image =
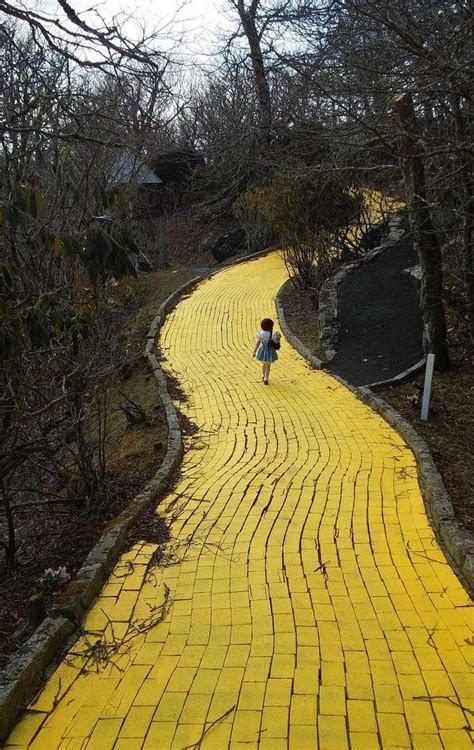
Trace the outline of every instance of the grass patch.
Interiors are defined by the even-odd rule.
[[[196,275],[189,269],[180,268],[172,270],[156,272],[136,280],[132,286],[132,313],[128,314],[125,323],[126,342],[124,347],[125,355],[122,369],[122,373],[118,372],[112,383],[109,395],[107,422],[107,439],[106,452],[109,471],[124,477],[131,473],[156,471],[160,459],[166,450],[167,426],[164,409],[159,398],[156,383],[143,356],[147,334],[151,323],[163,301],[174,291]],[[146,413],[146,421],[140,424],[129,426],[125,415],[120,406],[126,402],[125,396],[139,406]]]

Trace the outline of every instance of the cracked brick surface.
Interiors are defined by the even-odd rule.
[[[280,255],[274,254],[228,269],[204,282],[169,315],[160,338],[166,369],[178,378],[188,400],[179,406],[200,430],[188,440],[180,481],[159,508],[171,521],[172,535],[164,568],[150,568],[155,545],[139,543],[123,557],[86,618],[85,628],[95,634],[80,638],[12,733],[5,747],[38,750],[182,750],[189,747],[204,750],[359,750],[409,748],[416,750],[463,750],[472,747],[472,610],[468,597],[437,544],[425,512],[413,454],[393,429],[327,373],[310,370],[303,359],[284,342],[268,388],[261,384],[259,365],[250,357],[260,318],[273,315],[275,294],[287,276]],[[93,638],[120,645],[104,664],[90,657]],[[170,604],[161,623],[145,629],[163,603],[167,586]]]

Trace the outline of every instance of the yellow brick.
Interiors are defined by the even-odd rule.
[[[192,646],[186,646],[181,655],[178,662],[179,667],[197,667],[199,666],[205,651],[205,646],[201,645],[196,645]]]
[[[212,728],[206,735],[200,746],[200,750],[215,750],[218,748],[228,748],[231,734],[232,726],[230,723],[219,723],[212,727]]]
[[[293,677],[295,668],[295,659],[293,655],[289,654],[275,654],[272,659],[271,672],[271,678],[289,678]]]
[[[402,747],[410,747],[411,745],[404,717],[395,713],[388,714],[378,713],[377,718],[383,747],[387,746]]]
[[[344,670],[344,666],[342,663],[329,661],[324,661],[321,663],[322,679],[322,684],[337,686],[345,686],[346,682],[346,678]]]
[[[97,723],[87,744],[91,750],[110,750],[114,745],[122,723],[122,719],[100,719]]]
[[[262,716],[261,733],[261,738],[287,738],[289,730],[289,711],[287,707],[283,706],[273,707],[269,706],[265,706]]]
[[[450,672],[450,678],[458,695],[464,703],[471,700],[474,693],[474,673],[472,670],[469,672],[464,672],[460,673],[456,672]]]
[[[244,674],[244,669],[236,667],[224,667],[221,671],[216,685],[215,692],[231,692],[235,690],[239,690]]]
[[[315,667],[311,665],[307,667],[298,667],[295,669],[293,685],[293,692],[296,694],[316,694],[319,688],[318,675],[318,671]]]
[[[269,675],[271,663],[271,658],[263,656],[264,657],[250,656],[247,662],[244,675],[244,680],[253,681],[266,681]]]
[[[334,715],[345,715],[347,711],[346,704],[345,689],[341,687],[322,684],[320,688],[320,695],[319,704],[321,714]]]
[[[124,740],[119,738],[116,742],[114,746],[114,750],[142,750],[143,744],[143,738],[137,739],[132,739],[128,738]]]
[[[289,746],[290,750],[317,750],[318,746],[317,732],[316,727],[308,726],[296,725],[290,727]]]
[[[184,747],[196,745],[202,736],[202,726],[195,724],[178,724],[171,746],[172,750],[182,750]]]
[[[413,744],[414,750],[443,750],[443,746],[440,739],[438,734],[411,734],[411,739]]]
[[[346,726],[344,717],[338,716],[324,716],[319,717],[318,727],[319,739],[319,746],[321,750],[344,750],[349,747],[346,730]]]
[[[27,746],[46,718],[46,714],[39,713],[41,714],[30,714],[25,716],[16,726],[8,738],[8,744],[22,746],[23,745]]]
[[[373,687],[370,674],[356,673],[349,672],[346,676],[347,692],[348,697],[352,699],[363,700],[373,700]]]
[[[245,667],[247,663],[249,656],[250,647],[246,645],[231,645],[228,649],[224,664],[225,667]]]
[[[436,734],[438,730],[436,725],[431,707],[428,702],[406,700],[404,704],[405,711],[404,711],[410,734]]]
[[[212,696],[211,703],[207,719],[208,722],[214,722],[219,720],[219,722],[232,723],[233,721],[235,711],[238,701],[239,694],[236,690],[235,692],[225,693],[216,693]]]
[[[462,730],[441,730],[440,734],[444,749],[447,750],[472,750],[472,742],[471,738],[467,732]]]
[[[205,649],[200,666],[203,669],[220,669],[224,664],[227,653],[227,646],[214,644]]]
[[[65,737],[86,737],[90,735],[102,711],[102,706],[96,707],[85,707],[77,714],[63,733]],[[115,708],[112,712],[115,713]]]
[[[445,699],[436,697],[432,699],[431,704],[439,726],[442,729],[462,729],[466,724],[466,718],[460,707]]]
[[[395,713],[402,714],[404,710],[403,704],[399,689],[397,685],[382,685],[375,684],[374,686],[376,706],[378,712],[383,713]]]
[[[233,725],[232,734],[232,743],[236,742],[249,743],[253,742],[257,743],[261,720],[261,715],[260,711],[244,710],[239,709],[236,713]]]
[[[258,746],[258,750],[288,750],[288,743],[287,739],[271,737],[262,734],[261,740]],[[314,750],[314,745],[312,750]]]
[[[317,700],[316,695],[309,695],[293,695],[291,699],[290,714],[290,725],[307,725],[316,726]]]
[[[379,750],[380,748],[379,740],[377,734],[372,733],[368,732],[355,732],[351,731],[350,736],[351,750]]]
[[[264,701],[266,706],[290,706],[290,696],[292,685],[292,681],[289,679],[276,679],[270,678],[267,682],[265,697]]]
[[[50,728],[43,726],[39,735],[28,745],[5,745],[5,750],[10,749],[14,747],[17,750],[37,750],[44,750],[45,747],[54,747],[58,748],[62,744],[61,740],[63,735],[63,730],[60,728]]]
[[[127,715],[124,723],[120,729],[120,738],[135,738],[144,737],[147,729],[155,712],[155,705],[152,706],[132,707]]]
[[[199,723],[202,727],[205,724],[206,718],[212,699],[212,694],[208,693],[209,694],[196,693],[198,694],[191,694],[187,696],[183,709],[179,719],[180,723],[193,724]]]
[[[371,701],[361,700],[347,700],[347,706],[350,732],[366,732],[376,734],[377,728],[373,704]]]
[[[196,668],[186,667],[177,667],[172,674],[167,685],[167,691],[172,692],[187,692],[189,691],[196,674]]]
[[[244,682],[242,685],[238,705],[238,710],[261,710],[263,705],[266,686],[266,682]]]
[[[154,722],[177,722],[181,713],[186,697],[186,693],[180,693],[176,692],[174,693],[168,693],[164,694],[160,701],[153,719]]]

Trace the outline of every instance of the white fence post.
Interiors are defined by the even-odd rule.
[[[431,392],[432,380],[435,356],[433,353],[429,353],[427,357],[424,386],[421,413],[421,420],[427,421],[429,413],[429,409]]]

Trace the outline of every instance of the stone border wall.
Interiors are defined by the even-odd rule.
[[[332,373],[328,373],[353,393],[356,397],[382,416],[405,441],[415,455],[419,481],[427,512],[432,524],[436,536],[455,572],[472,598],[474,594],[474,536],[456,519],[453,506],[433,459],[427,444],[410,424],[401,415],[382,399],[374,394],[368,386],[354,387],[342,378]],[[303,357],[308,349],[292,332],[288,338]],[[308,360],[313,367],[314,355],[309,354]]]
[[[287,287],[293,282],[289,278],[280,288],[276,296],[276,306],[281,328],[286,338],[296,350],[300,353],[302,357],[309,361],[310,364],[313,369],[321,369],[324,365],[324,363],[304,345],[298,337],[292,331],[287,322],[282,301],[283,294]]]
[[[68,639],[78,632],[80,621],[110,575],[123,550],[129,530],[143,512],[153,503],[157,502],[161,494],[168,490],[168,481],[180,463],[183,453],[183,444],[177,413],[168,391],[166,377],[153,350],[161,327],[167,315],[187,292],[191,291],[199,282],[234,265],[268,254],[278,248],[271,247],[259,252],[237,258],[205,275],[195,277],[170,294],[160,306],[147,335],[144,355],[156,380],[159,396],[165,409],[168,426],[167,450],[160,468],[144,488],[115,519],[108,524],[99,540],[89,553],[75,578],[58,598],[51,617],[46,618],[10,660],[0,677],[0,743],[7,737],[19,714],[32,699],[41,685],[47,668],[52,665],[65,646]]]
[[[474,597],[474,537],[461,523],[456,517],[452,503],[433,459],[427,443],[399,413],[367,387],[361,387],[354,391],[356,396],[384,418],[401,436],[414,453],[417,462],[418,476],[426,508],[437,538],[453,568],[471,597]]]

